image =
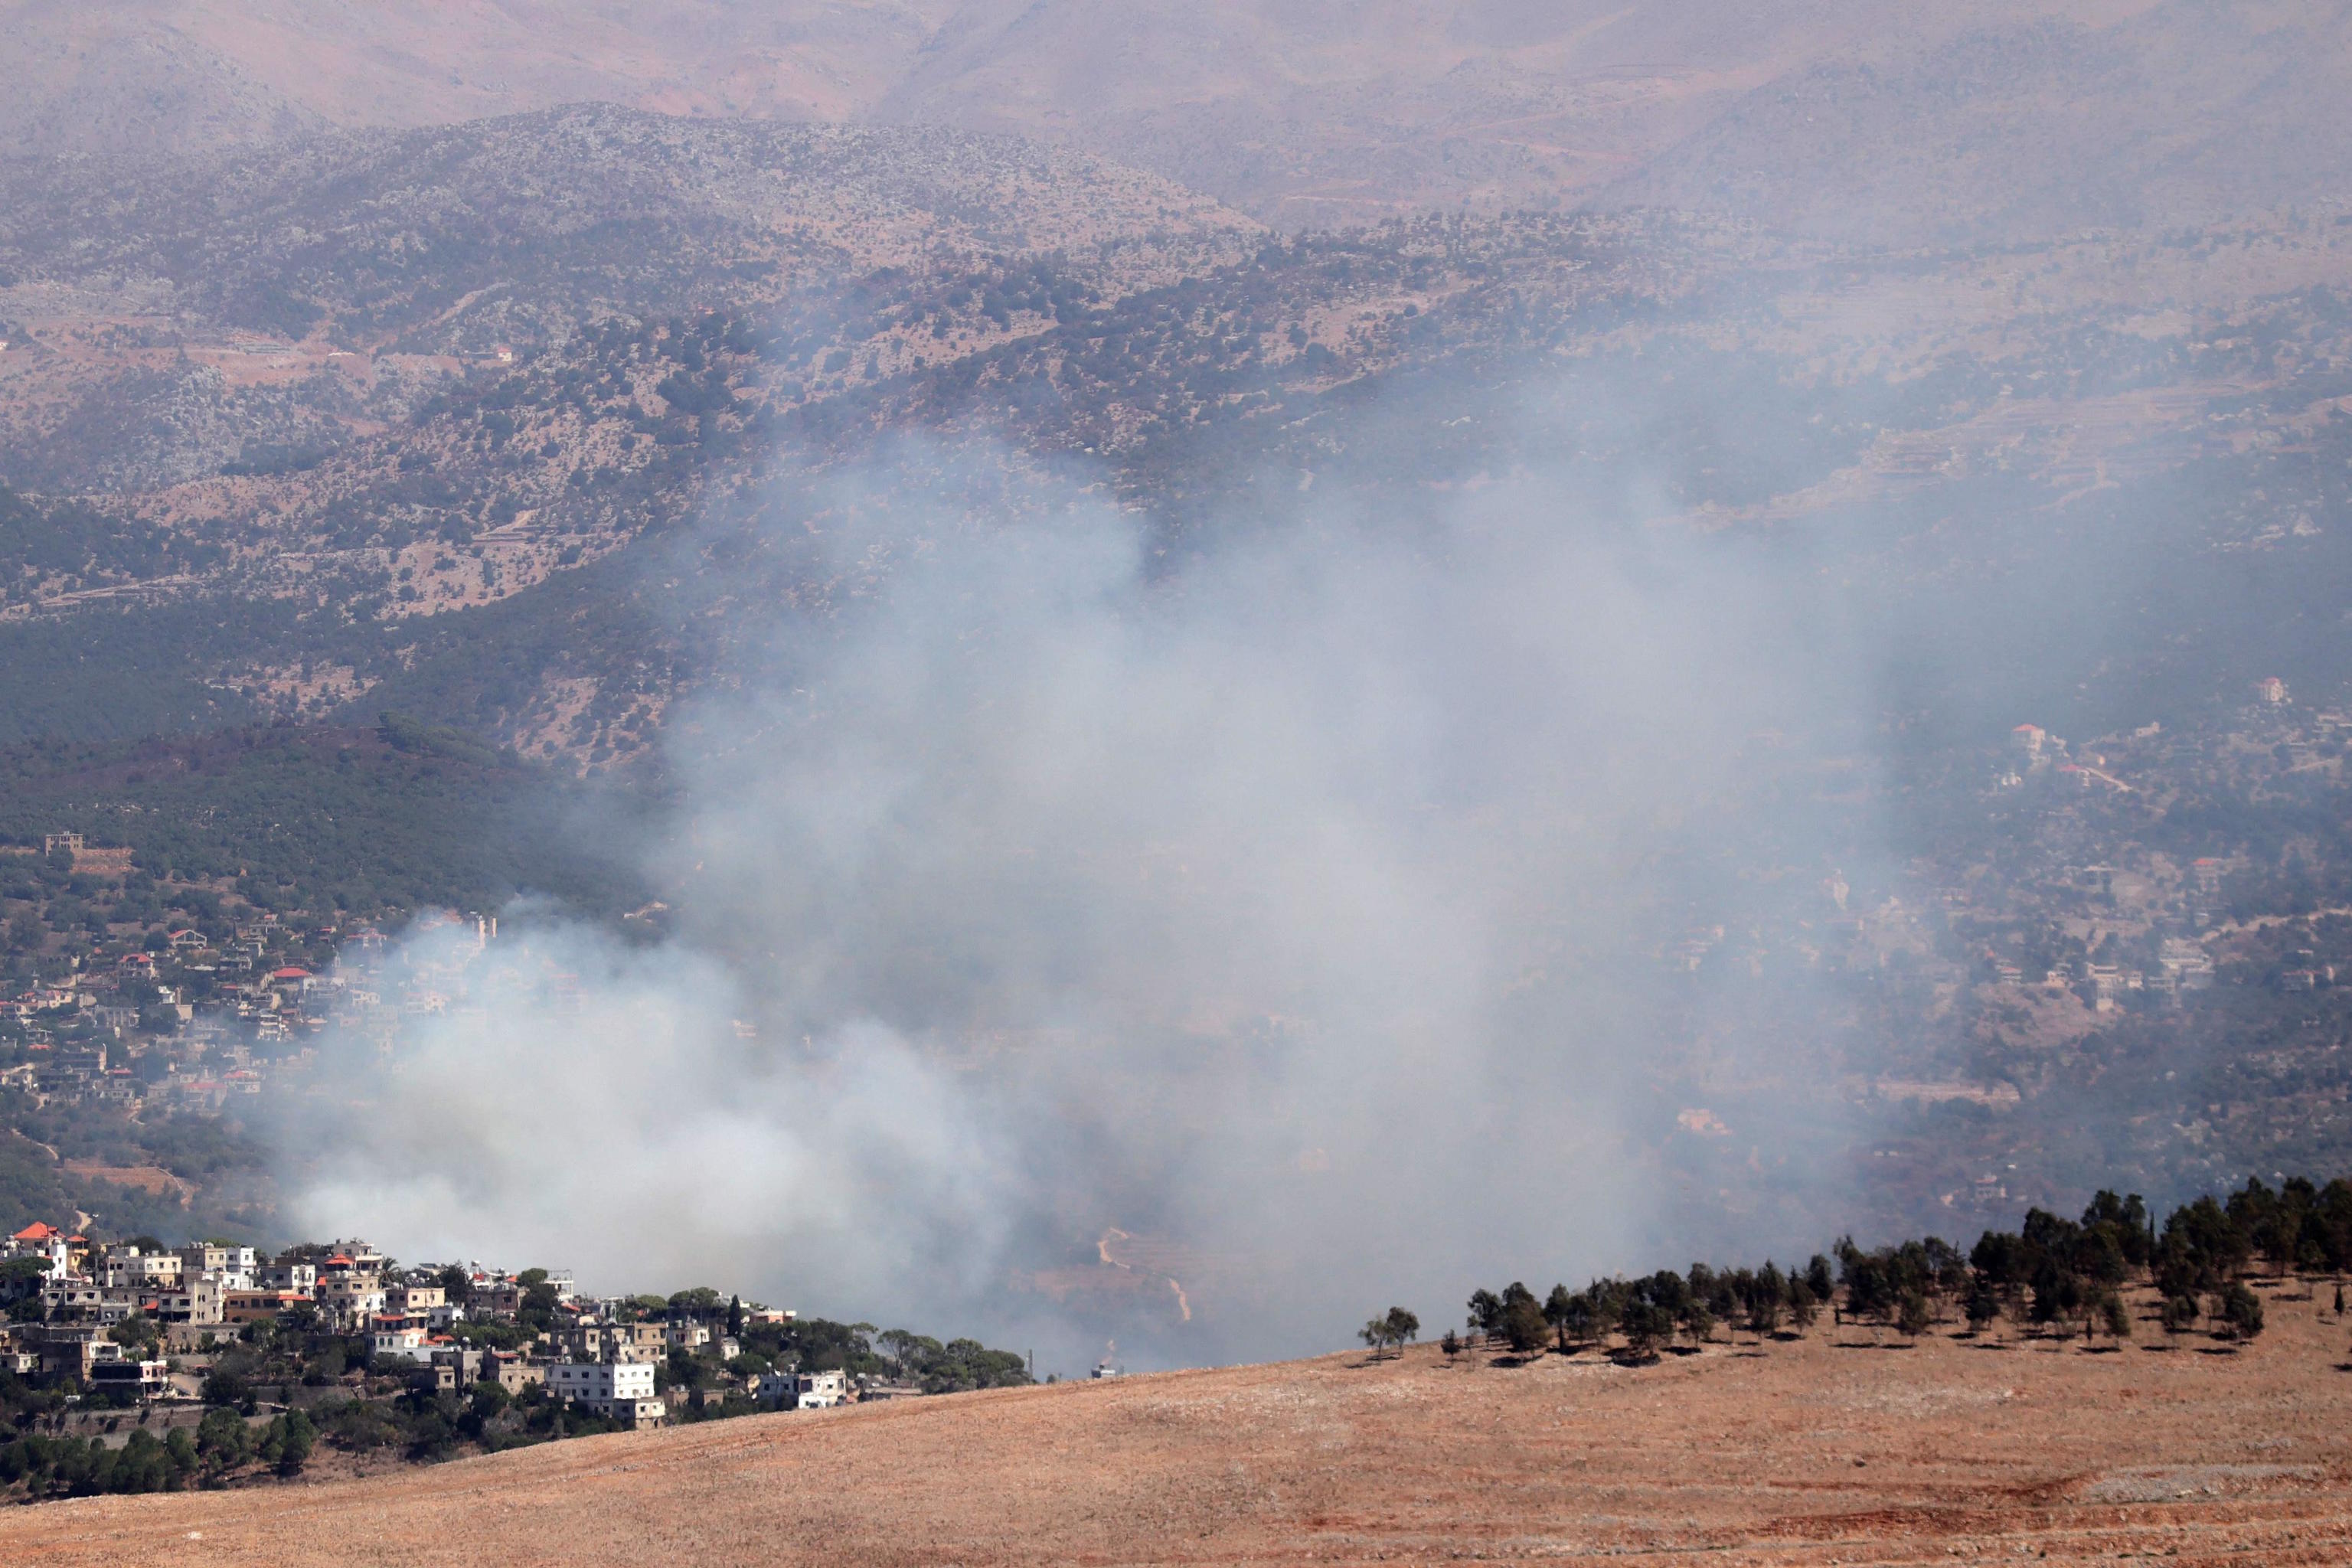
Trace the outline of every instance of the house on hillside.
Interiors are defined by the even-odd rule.
[[[663,1402],[655,1395],[655,1367],[648,1362],[604,1361],[593,1363],[559,1362],[546,1366],[545,1386],[555,1397],[577,1403],[632,1427],[659,1426],[667,1414]]]
[[[424,1327],[404,1318],[378,1317],[370,1329],[371,1353],[377,1357],[400,1357],[421,1363],[429,1363],[433,1353]]]
[[[85,1374],[93,1393],[110,1393],[129,1394],[143,1405],[171,1393],[168,1361],[117,1359],[92,1363]]]
[[[438,1283],[413,1282],[388,1286],[386,1291],[387,1311],[411,1315],[422,1315],[446,1304],[447,1295],[446,1288]]]
[[[496,1381],[509,1395],[519,1395],[530,1387],[544,1385],[547,1380],[547,1363],[528,1361],[520,1352],[509,1351],[493,1351],[491,1369],[487,1380]]]
[[[760,1375],[751,1388],[753,1398],[765,1408],[789,1410],[835,1407],[844,1403],[848,1395],[845,1374],[838,1370],[814,1372],[772,1372]]]

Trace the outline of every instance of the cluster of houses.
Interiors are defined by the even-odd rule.
[[[507,1272],[467,1265],[462,1300],[452,1300],[446,1268],[391,1268],[381,1254],[358,1240],[296,1249],[266,1260],[251,1247],[206,1243],[165,1249],[107,1246],[38,1221],[8,1237],[0,1259],[31,1261],[7,1272],[11,1294],[39,1297],[39,1320],[15,1323],[6,1332],[0,1365],[26,1377],[73,1378],[92,1390],[118,1388],[152,1400],[172,1394],[169,1361],[129,1353],[109,1331],[133,1317],[154,1322],[165,1351],[203,1351],[250,1323],[298,1313],[322,1330],[367,1342],[374,1365],[404,1361],[445,1390],[493,1381],[517,1395],[533,1386],[632,1427],[660,1425],[667,1413],[656,1387],[656,1365],[675,1352],[731,1363],[741,1347],[722,1330],[691,1316],[639,1321],[623,1301],[583,1297],[564,1271],[550,1271],[542,1284],[557,1300],[556,1322],[520,1350],[499,1350],[467,1343],[452,1328],[460,1321],[516,1322],[531,1287]],[[742,1391],[767,1409],[821,1408],[901,1391],[856,1385],[840,1371],[764,1371],[742,1375]],[[791,1311],[754,1307],[743,1310],[746,1322],[788,1323]]]
[[[313,1055],[299,1042],[326,1026],[325,1003],[336,988],[289,956],[287,950],[303,937],[268,914],[234,926],[229,936],[215,938],[191,928],[172,931],[162,949],[99,956],[0,1001],[0,1016],[15,1023],[19,1058],[0,1068],[0,1086],[30,1096],[37,1105],[101,1100],[215,1113],[236,1096],[259,1094],[269,1075],[307,1068]]]
[[[2158,965],[2145,969],[2086,960],[2066,963],[2030,974],[2019,964],[1990,956],[1994,983],[2011,989],[2035,987],[2049,991],[2074,991],[2086,986],[2095,1012],[2112,1011],[2132,994],[2144,992],[2171,1000],[2185,991],[2207,990],[2213,983],[2216,964],[2208,950],[2190,938],[2170,937],[2162,940]]]
[[[387,1051],[406,1023],[469,1005],[465,967],[496,938],[497,918],[427,913],[414,925],[419,934],[443,925],[470,926],[475,940],[437,957],[403,951],[398,965],[386,964],[388,940],[381,931],[298,930],[268,913],[235,924],[226,936],[186,929],[170,932],[159,950],[102,954],[0,1001],[0,1019],[14,1023],[15,1060],[0,1055],[0,1091],[17,1091],[39,1105],[110,1101],[131,1108],[217,1114],[280,1079],[308,1071],[317,1058],[310,1040],[331,1027],[343,1028]],[[305,952],[331,942],[336,955],[324,973],[313,972]],[[71,842],[78,856],[100,853]]]

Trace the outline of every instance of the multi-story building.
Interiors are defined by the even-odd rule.
[[[667,1325],[657,1321],[608,1325],[606,1330],[607,1355],[627,1360],[649,1363],[662,1359],[667,1355]]]
[[[472,1347],[448,1345],[432,1347],[428,1358],[435,1373],[436,1388],[441,1391],[455,1391],[483,1381],[490,1365],[489,1357],[493,1352]]]
[[[87,1278],[68,1276],[43,1281],[39,1290],[43,1318],[51,1321],[78,1319],[93,1314],[105,1291],[103,1288]]]
[[[260,1268],[257,1285],[263,1290],[297,1292],[307,1298],[316,1297],[320,1271],[314,1262],[288,1256]]]
[[[53,1322],[26,1327],[21,1348],[37,1356],[40,1369],[45,1374],[87,1378],[92,1367],[100,1363],[121,1360],[121,1347],[105,1337],[102,1326],[91,1323],[64,1324]]]
[[[237,1325],[272,1319],[286,1311],[313,1304],[310,1295],[297,1292],[262,1289],[258,1290],[233,1290],[224,1292],[221,1321],[226,1324]]]
[[[385,1311],[405,1314],[421,1314],[446,1304],[447,1295],[446,1288],[438,1284],[408,1283],[389,1285],[385,1289]]]
[[[830,1408],[844,1404],[847,1397],[846,1374],[837,1370],[816,1372],[778,1372],[762,1374],[751,1389],[754,1396],[761,1404],[771,1408],[795,1409]]]
[[[171,1392],[168,1363],[163,1360],[113,1359],[92,1362],[84,1375],[94,1391],[128,1392],[144,1403]]]
[[[797,1405],[799,1408],[826,1408],[841,1405],[846,1399],[846,1381],[845,1373],[837,1371],[804,1372],[796,1374]]]
[[[321,1281],[317,1297],[322,1316],[340,1328],[355,1329],[364,1326],[369,1320],[384,1312],[385,1291],[374,1276],[344,1274]]]
[[[468,1302],[476,1317],[511,1321],[520,1314],[524,1291],[509,1279],[482,1282],[477,1285]]]
[[[207,1274],[222,1278],[225,1289],[251,1289],[258,1266],[256,1251],[253,1247],[205,1243],[177,1248],[184,1278]]]
[[[375,1357],[395,1356],[429,1363],[434,1352],[424,1328],[402,1319],[377,1321],[373,1327],[370,1337],[372,1352]]]
[[[614,1326],[592,1321],[584,1321],[560,1325],[554,1336],[555,1342],[568,1358],[576,1361],[595,1361],[604,1359],[614,1340]]]
[[[5,1255],[10,1258],[34,1257],[44,1260],[49,1279],[61,1279],[73,1272],[77,1239],[54,1226],[37,1221],[8,1237]]]
[[[632,1426],[658,1425],[667,1412],[662,1401],[655,1396],[654,1368],[649,1363],[628,1361],[604,1361],[590,1363],[558,1362],[546,1368],[546,1387],[557,1397],[581,1404],[607,1417],[618,1419]]]
[[[225,1321],[226,1300],[230,1291],[225,1276],[205,1272],[184,1279],[178,1288],[163,1289],[156,1298],[157,1316],[167,1321],[181,1321],[197,1324],[217,1324]]]
[[[530,1387],[544,1385],[547,1380],[547,1363],[528,1361],[519,1352],[492,1352],[493,1373],[495,1379],[509,1395],[520,1395]]]
[[[100,1279],[104,1285],[162,1290],[178,1286],[182,1278],[183,1265],[178,1253],[164,1251],[143,1251],[136,1246],[109,1248],[102,1262]]]

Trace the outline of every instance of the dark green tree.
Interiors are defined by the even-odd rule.
[[[2219,1295],[2215,1315],[2223,1322],[2231,1337],[2243,1342],[2251,1342],[2261,1334],[2264,1324],[2263,1306],[2259,1297],[2242,1281],[2232,1280]]]
[[[1502,1335],[1513,1352],[1523,1356],[1541,1350],[1549,1334],[1549,1327],[1536,1299],[1523,1284],[1516,1282],[1506,1290],[1503,1299]]]
[[[1563,1284],[1555,1284],[1544,1301],[1543,1313],[1556,1338],[1558,1351],[1564,1355],[1570,1352],[1570,1326],[1577,1313],[1578,1298]]]

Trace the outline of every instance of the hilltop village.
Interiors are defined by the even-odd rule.
[[[36,1221],[0,1247],[0,1486],[26,1482],[37,1496],[58,1490],[144,1490],[189,1479],[188,1461],[209,1475],[299,1471],[322,1435],[343,1452],[431,1459],[578,1435],[1029,1383],[1026,1359],[973,1342],[816,1320],[700,1287],[664,1297],[583,1295],[567,1270],[460,1264],[403,1266],[359,1239],[299,1246],[271,1256],[221,1241],[171,1247],[147,1236],[108,1242]]]

